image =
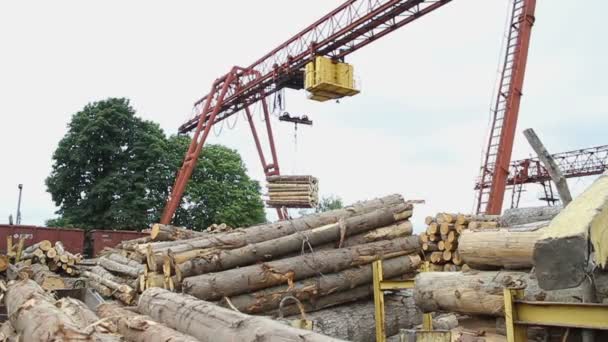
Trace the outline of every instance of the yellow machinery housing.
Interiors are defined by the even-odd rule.
[[[322,102],[333,99],[338,99],[347,96],[352,96],[359,93],[355,86],[354,75],[354,69],[352,65],[341,62],[336,62],[327,57],[317,56],[314,60],[306,65],[305,70],[305,89],[310,92],[309,99]]]

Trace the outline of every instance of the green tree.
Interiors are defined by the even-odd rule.
[[[245,165],[237,151],[224,146],[211,144],[204,147],[190,181],[187,187],[180,207],[177,211],[174,220],[175,224],[190,227],[201,230],[214,223],[225,223],[234,227],[241,226],[248,226],[266,221],[263,200],[262,202],[259,183],[251,179],[247,174]],[[180,166],[184,155],[190,143],[190,138],[183,136],[171,136],[169,140],[171,162],[175,170]]]
[[[59,218],[49,220],[48,225],[68,225],[90,229],[142,229],[159,220],[177,169],[180,165],[190,140],[188,137],[172,137],[167,139],[157,124],[136,117],[135,112],[126,99],[109,99],[87,105],[83,110],[75,114],[68,126],[68,131],[59,144],[53,156],[53,166],[51,174],[46,180],[47,188],[59,210]],[[259,185],[248,177],[242,161],[236,152],[220,146],[212,146],[205,149],[176,216],[176,223],[199,229],[206,228],[209,224],[223,222],[233,225],[246,225],[264,221],[263,203],[260,197]]]
[[[318,205],[315,209],[315,212],[318,213],[324,212],[332,210],[339,209],[343,208],[343,203],[341,198],[337,196],[333,196],[322,197]]]
[[[75,114],[68,126],[68,131],[59,144],[53,156],[54,163],[51,174],[45,181],[55,203],[59,208],[58,213],[63,221],[87,229],[100,228],[133,229],[146,227],[153,213],[151,204],[161,200],[156,194],[148,191],[147,185],[158,173],[156,163],[162,160],[166,143],[162,130],[155,124],[135,117],[135,112],[126,99],[109,99],[87,105],[83,110]]]

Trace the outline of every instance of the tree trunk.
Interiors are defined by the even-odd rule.
[[[110,298],[112,295],[113,290],[106,286],[100,283],[93,280],[88,279],[87,282],[87,286],[93,289],[99,293],[102,297],[106,298]]]
[[[340,209],[333,210],[318,214],[309,215],[287,221],[281,221],[273,223],[254,226],[225,233],[215,234],[207,238],[198,238],[190,240],[183,240],[182,244],[175,246],[160,248],[156,248],[152,245],[154,252],[162,252],[170,249],[174,253],[178,253],[190,250],[215,247],[232,249],[241,247],[250,244],[273,239],[318,227],[338,222],[342,218],[346,218],[355,216],[370,212],[377,209],[403,204],[405,200],[399,195],[392,195],[378,199],[362,202]]]
[[[306,315],[306,318],[313,321],[313,331],[326,335],[350,341],[359,342],[368,342],[375,341],[375,327],[374,304],[373,299],[327,309]],[[386,295],[384,300],[385,302],[385,313],[386,317],[385,326],[386,335],[388,336],[397,334],[400,329],[411,328],[422,322],[422,315],[415,305],[413,298],[400,295]],[[296,315],[283,320],[285,321],[298,319],[301,317]]]
[[[102,340],[97,334],[89,335],[73,322],[71,318],[63,312],[55,305],[55,301],[53,297],[45,292],[38,284],[30,280],[24,280],[13,283],[9,287],[6,298],[7,313],[10,320],[17,333],[21,334],[23,341],[75,341],[79,340],[86,341]]]
[[[133,288],[137,288],[138,283],[138,279],[129,278],[125,278],[115,275],[108,271],[104,268],[100,266],[95,266],[86,270],[101,277],[112,281],[119,284],[125,284]]]
[[[115,248],[130,251],[135,251],[137,246],[148,243],[153,240],[149,236],[145,236],[139,238],[128,240],[123,241],[116,246]]]
[[[485,214],[477,215],[470,215],[458,214],[457,218],[455,223],[459,225],[467,225],[471,222],[492,222],[499,221],[500,217],[500,215],[483,215]]]
[[[243,341],[259,342],[270,341],[277,342],[284,341],[300,341],[305,342],[328,341],[339,341],[316,333],[290,327],[264,317],[251,316],[217,306],[211,303],[199,300],[191,296],[174,293],[158,288],[152,288],[147,290],[141,295],[138,306],[138,311],[153,318],[153,319],[181,332],[192,336],[203,342]]]
[[[120,254],[116,253],[111,253],[103,257],[108,259],[128,266],[143,271],[144,267],[144,265],[140,262],[130,259]]]
[[[362,233],[348,237],[342,242],[341,248],[350,247],[357,245],[361,245],[374,242],[399,238],[412,235],[413,231],[413,224],[409,221],[402,221],[392,225],[372,230],[368,232]]]
[[[186,278],[182,282],[182,291],[202,299],[211,300],[240,294],[311,277],[320,273],[326,273],[337,272],[351,267],[370,263],[376,260],[389,258],[408,254],[419,251],[420,245],[418,235],[394,240],[384,241],[335,250],[315,252],[311,254],[274,261],[216,273],[207,274]]]
[[[124,303],[127,304],[131,304],[133,301],[136,294],[133,288],[128,285],[118,283],[112,280],[97,274],[87,271],[83,271],[82,275],[111,289],[114,290],[113,295]]]
[[[10,321],[11,320],[5,320],[0,327],[0,341],[5,342],[20,342],[20,336],[15,330]]]
[[[538,157],[545,167],[556,187],[562,203],[566,206],[572,201],[572,197],[566,179],[553,158],[547,150],[533,129],[529,128],[524,130],[523,133],[531,146],[537,154]]]
[[[379,209],[365,214],[347,218],[338,222],[298,233],[289,235],[279,238],[245,246],[241,248],[230,250],[217,250],[198,258],[190,260],[179,265],[181,275],[185,277],[230,269],[241,266],[250,265],[259,261],[271,260],[302,249],[307,247],[307,245],[316,246],[330,242],[343,240],[345,237],[368,231],[374,228],[387,226],[395,222],[394,214],[407,210],[406,204],[397,206]]]
[[[125,340],[132,342],[197,342],[198,340],[191,336],[179,332],[162,324],[155,322],[151,317],[138,314],[138,313],[122,308],[115,304],[100,304],[96,310],[100,318],[107,319],[115,325],[117,332],[124,336]]]
[[[499,316],[504,315],[503,287],[518,287],[525,286],[525,299],[537,301],[581,302],[587,293],[591,284],[587,282],[579,287],[565,290],[551,291],[544,291],[539,288],[537,280],[530,273],[505,271],[501,272],[487,271],[470,271],[466,272],[424,272],[417,275],[415,279],[415,298],[417,306],[424,312],[437,312],[441,311],[475,315],[486,315]]]
[[[432,324],[433,330],[451,330],[455,328],[459,325],[458,317],[454,314],[444,314],[434,317],[433,316]],[[414,328],[421,330],[423,329],[422,323]]]
[[[387,240],[391,240],[412,235],[412,229],[413,231],[412,223],[408,221],[402,221],[386,227],[377,228],[368,232],[357,234],[344,239],[340,245],[339,241],[326,244],[319,246],[313,246],[313,251],[315,252],[327,250],[334,250],[338,248],[343,248],[375,242]],[[311,252],[310,248],[305,246],[304,251],[300,250],[289,254],[283,257],[284,258],[298,256]]]
[[[302,305],[306,313],[318,311],[328,308],[355,302],[361,300],[368,300],[373,297],[373,286],[369,284],[361,286],[349,290],[330,294],[326,296],[320,297],[311,302],[303,302]],[[275,316],[273,317],[280,316],[300,315],[300,309],[297,305],[293,304],[291,305],[286,305],[280,310],[276,310],[270,313],[265,313]]]
[[[158,223],[153,225],[150,233],[150,237],[152,241],[173,241],[178,240],[189,239],[197,237],[207,236],[209,234],[202,232],[195,231],[183,227],[179,227],[168,225],[160,224]]]
[[[536,275],[542,288],[549,290],[567,288],[577,286],[585,279],[587,262],[590,258],[590,252],[593,246],[595,263],[604,268],[608,261],[608,207],[608,171],[600,177],[556,216],[545,230],[543,235],[535,244],[533,257]]]
[[[96,336],[92,340],[96,342],[118,342],[123,341],[121,336],[114,334],[111,324],[99,320],[99,317],[85,305],[82,301],[70,297],[66,297],[57,301],[55,305],[65,314],[71,319],[74,324],[80,328],[82,332]]]
[[[501,217],[500,222],[501,226],[505,227],[509,227],[542,221],[550,221],[562,210],[562,206],[544,206],[542,207],[535,207],[515,208],[507,209]]]
[[[32,275],[32,279],[44,289],[48,291],[52,290],[65,288],[65,283],[62,277],[55,273],[50,271],[46,265],[40,264],[31,264]]]
[[[502,268],[511,269],[529,269],[533,267],[533,255],[535,242],[542,236],[544,229],[548,226],[549,222],[544,221],[510,228],[474,231],[472,230],[467,230],[462,233],[458,241],[458,252],[463,261],[471,267],[475,269],[498,269]]]
[[[294,283],[293,286],[282,286],[274,287],[251,293],[244,294],[230,298],[230,303],[240,311],[251,314],[265,312],[277,309],[282,299],[286,296],[293,296],[302,302],[309,301],[313,301],[317,298],[341,291],[347,291],[355,287],[361,286],[372,282],[373,274],[371,265],[366,265],[345,270],[340,272],[307,279]],[[386,260],[383,263],[383,267],[384,277],[388,279],[413,272],[420,264],[421,260],[419,256],[415,255],[409,255]]]
[[[128,265],[117,262],[109,259],[105,257],[101,257],[98,262],[100,266],[111,272],[122,274],[133,278],[137,278],[143,272],[143,268],[135,268]]]

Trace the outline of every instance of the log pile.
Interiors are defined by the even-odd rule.
[[[76,270],[75,266],[83,260],[82,254],[73,254],[65,249],[61,241],[58,241],[54,244],[50,241],[46,239],[26,247],[24,245],[23,239],[20,240],[18,244],[13,244],[12,236],[7,236],[7,254],[0,256],[0,271],[5,271],[11,263],[25,262],[26,265],[38,264],[47,267],[47,271],[49,270],[59,274],[72,275],[76,275]]]
[[[425,254],[426,260],[430,261],[430,271],[445,271],[452,272],[460,270],[465,263],[462,258],[458,250],[460,235],[466,230],[473,230],[494,228],[499,225],[498,221],[499,217],[494,215],[469,215],[450,213],[439,213],[435,216],[426,217],[425,222],[427,228],[425,232],[420,235],[423,250]]]
[[[412,236],[413,228],[409,219],[413,213],[413,204],[405,201],[399,194],[381,198],[357,203],[344,208],[284,221],[217,232],[194,232],[184,228],[160,225],[154,225],[149,238],[124,241],[118,248],[106,250],[96,261],[95,266],[80,266],[82,276],[105,297],[113,296],[124,303],[142,303],[144,293],[160,289],[187,294],[242,313],[271,316],[299,314],[298,306],[292,302],[280,309],[282,300],[288,297],[296,299],[307,312],[326,310],[338,306],[348,306],[357,301],[369,301],[372,297],[372,261],[384,259],[384,275],[387,280],[413,276],[421,263],[419,236]],[[123,334],[131,333],[124,327]],[[147,311],[141,313],[155,317]],[[128,320],[120,324],[128,325]]]
[[[82,303],[73,299],[67,299],[57,300],[32,280],[26,279],[18,281],[14,281],[9,284],[5,299],[9,321],[2,329],[2,333],[8,339],[18,336],[23,341],[122,341],[121,337],[112,333],[103,322],[98,322],[99,318]]]
[[[267,176],[267,186],[268,190],[266,204],[270,207],[303,208],[315,208],[318,204],[318,182],[317,178],[310,176],[278,176]]]

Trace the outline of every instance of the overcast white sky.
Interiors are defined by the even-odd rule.
[[[158,122],[167,133],[173,133],[190,116],[192,103],[209,90],[211,82],[234,65],[247,65],[342,2],[333,0],[283,1],[23,1],[0,2],[0,155],[3,161],[0,173],[0,223],[16,210],[17,183],[24,183],[23,224],[41,224],[56,211],[43,182],[50,172],[52,152],[63,135],[71,115],[89,102],[111,97],[129,97],[141,117]],[[448,5],[351,55],[347,61],[353,64],[362,86],[362,94],[336,103],[315,103],[306,99],[303,92],[288,92],[287,112],[308,115],[314,120],[314,127],[300,127],[295,148],[292,124],[274,122],[282,172],[318,175],[322,194],[335,194],[349,202],[397,192],[410,199],[425,199],[427,204],[416,207],[415,221],[419,229],[424,216],[440,211],[471,211],[473,203],[473,184],[479,170],[481,150],[487,130],[491,94],[495,80],[508,0],[455,0]],[[606,1],[539,0],[514,155],[518,159],[532,154],[520,131],[533,126],[552,153],[607,143],[608,93]],[[240,118],[234,130],[224,129],[221,135],[210,140],[239,149],[253,177],[262,180],[262,173],[246,122]],[[530,186],[524,202],[539,205],[535,198],[541,189]],[[589,179],[570,182],[576,193],[582,191]]]

